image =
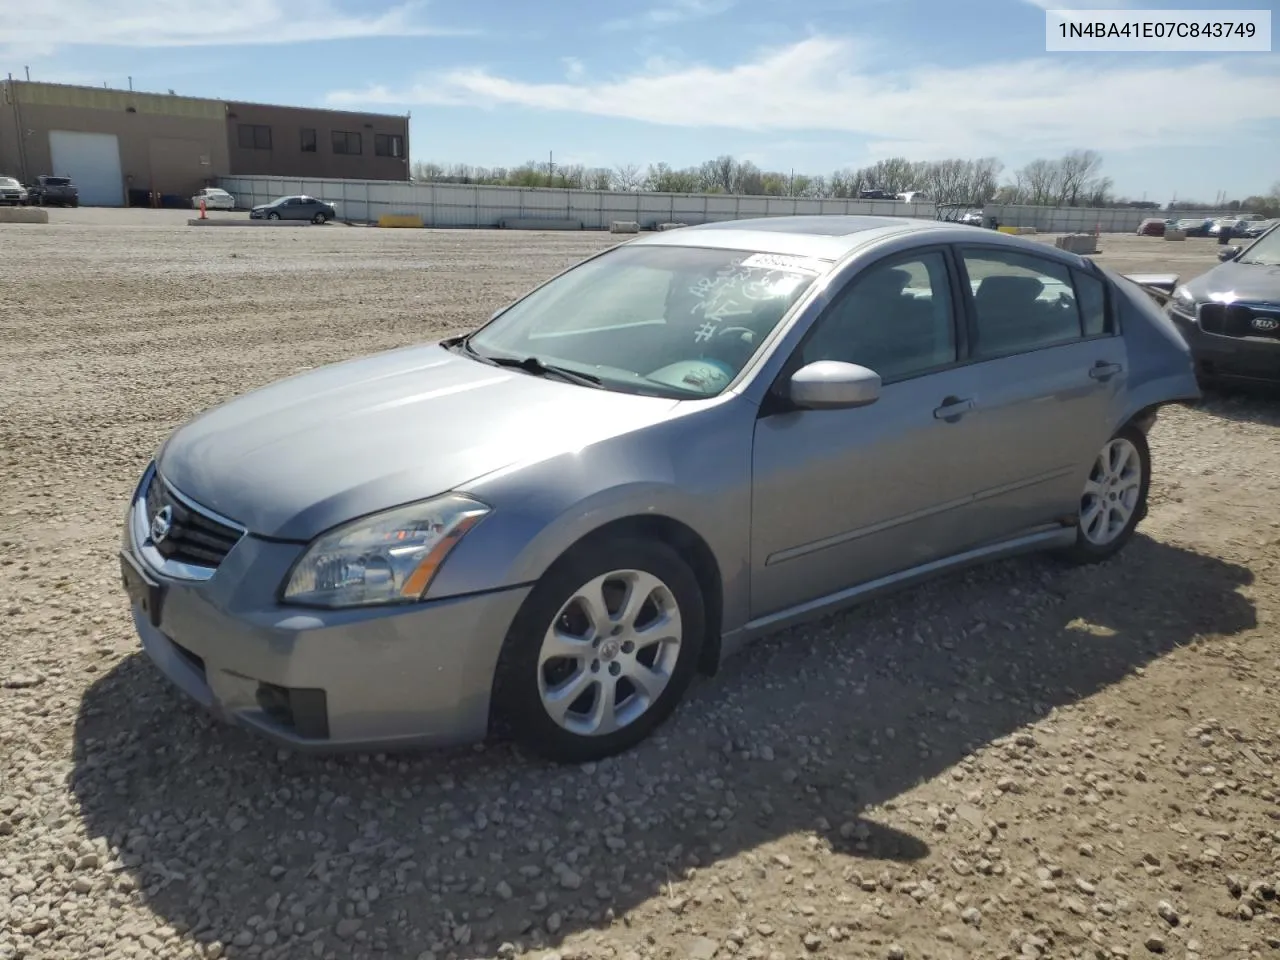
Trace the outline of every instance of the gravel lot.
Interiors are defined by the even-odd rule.
[[[1153,434],[1152,513],[1123,557],[1105,566],[1067,572],[1047,560],[1019,560],[969,572],[762,643],[696,690],[660,736],[632,754],[586,768],[547,768],[501,746],[452,754],[313,759],[290,755],[206,718],[171,690],[136,650],[114,555],[128,491],[165,433],[204,407],[293,371],[467,327],[550,273],[613,241],[605,234],[391,231],[333,226],[295,230],[188,229],[177,215],[58,210],[49,226],[0,227],[0,957],[510,958],[741,958],[1262,957],[1280,954],[1280,656],[1275,645],[1280,607],[1280,409],[1273,398],[1212,397],[1199,409],[1167,409]],[[1128,268],[1199,273],[1215,263],[1213,243],[1103,237],[1103,259]]]

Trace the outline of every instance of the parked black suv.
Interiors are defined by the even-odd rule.
[[[40,175],[28,189],[30,203],[47,206],[51,205],[79,207],[78,189],[68,176]]]
[[[1223,246],[1218,254],[1223,263],[1176,289],[1167,309],[1191,349],[1201,383],[1209,387],[1216,381],[1254,382],[1280,385],[1280,223],[1246,246]]]

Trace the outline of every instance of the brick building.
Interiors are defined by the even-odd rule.
[[[27,184],[43,173],[70,176],[80,189],[81,204],[99,206],[147,205],[160,196],[166,205],[183,202],[203,186],[215,184],[219,176],[256,175],[393,180],[409,180],[408,117],[243,103],[124,90],[11,80],[0,81],[0,175],[13,176]]]

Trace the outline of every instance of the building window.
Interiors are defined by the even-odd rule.
[[[313,128],[303,128],[301,131],[301,152],[317,152],[317,131]]]
[[[403,137],[399,135],[383,134],[375,134],[375,154],[379,156],[399,158],[403,156]]]
[[[272,150],[271,127],[266,125],[239,124],[238,129],[239,145],[241,149]]]
[[[362,151],[361,133],[357,132],[332,131],[332,145],[334,154],[360,155]]]

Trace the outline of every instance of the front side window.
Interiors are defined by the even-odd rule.
[[[563,274],[516,303],[467,340],[466,346],[481,357],[519,359],[530,357],[599,378],[605,388],[685,399],[718,395],[739,372],[796,301],[830,265],[828,261],[745,251],[666,246],[629,245],[616,248]]]
[[[961,253],[972,293],[976,326],[975,358],[986,359],[1035,350],[1079,340],[1082,335],[1081,313],[1068,267],[1039,256],[1006,250],[968,250]]]
[[[884,381],[907,378],[957,361],[953,306],[946,262],[941,252],[930,252],[875,264],[860,272],[818,320],[800,350],[803,364],[824,360],[835,360],[859,364],[877,372]]]

